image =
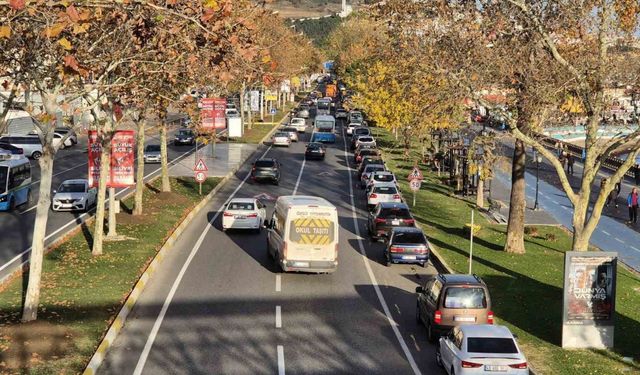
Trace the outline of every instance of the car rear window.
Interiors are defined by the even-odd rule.
[[[365,173],[369,173],[379,171],[384,171],[384,167],[380,165],[368,165],[365,170]]]
[[[283,128],[283,131],[292,132],[296,132],[297,130],[295,128],[289,127],[285,127],[287,128]]]
[[[230,210],[253,210],[254,208],[254,204],[249,202],[231,202],[228,206],[229,211]]]
[[[487,302],[484,289],[476,287],[449,287],[446,291],[444,303],[445,308],[475,309],[486,308],[487,306]]]
[[[471,353],[484,353],[507,354],[515,354],[519,352],[512,338],[473,337],[469,337],[467,340],[467,351]]]
[[[275,137],[287,137],[290,135],[287,133],[281,132],[277,132],[275,135]]]
[[[373,191],[374,193],[385,194],[397,194],[397,190],[395,187],[389,186],[377,186],[379,187],[375,187]]]
[[[358,141],[363,142],[373,142],[373,138],[369,137],[360,137],[358,140]]]
[[[360,156],[378,156],[377,151],[373,150],[364,150],[360,151]]]
[[[410,219],[411,217],[409,210],[405,208],[400,208],[391,207],[387,208],[382,208],[380,212],[379,217],[384,218],[393,218],[406,219]]]
[[[361,128],[357,128],[359,129],[355,129],[354,132],[357,134],[364,134],[368,135],[370,133],[369,129],[363,128],[365,129]]]
[[[392,182],[394,179],[393,175],[387,174],[383,174],[385,175],[374,175],[374,179],[375,181],[384,182]]]
[[[255,162],[255,167],[260,168],[269,167],[269,168],[274,166],[275,165],[274,161],[268,160],[259,160]]]
[[[393,237],[393,244],[426,244],[426,239],[422,233],[416,232],[398,232]]]

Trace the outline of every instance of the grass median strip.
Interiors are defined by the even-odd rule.
[[[490,223],[476,212],[476,223],[482,227],[479,233],[474,239],[474,252],[473,271],[484,279],[490,287],[494,311],[498,323],[506,325],[519,336],[519,341],[528,358],[539,374],[581,375],[586,374],[625,374],[640,373],[640,277],[622,267],[618,267],[615,339],[615,346],[612,351],[596,350],[564,350],[560,348],[561,344],[564,253],[571,248],[571,235],[562,228],[553,226],[529,227],[526,237],[526,255],[509,254],[502,251],[506,235],[506,226]],[[417,194],[416,206],[411,208],[415,218],[422,224],[431,243],[437,247],[444,260],[458,273],[468,273],[469,238],[464,226],[470,222],[470,216],[474,203],[454,196],[450,188],[425,166],[421,167],[426,176],[421,189]],[[402,148],[394,146],[393,138],[389,133],[375,128],[388,166],[398,177],[401,188],[410,204],[411,193],[406,178],[419,156],[416,149],[409,158],[404,158]],[[630,363],[624,358],[635,358],[636,363]]]
[[[23,280],[14,280],[0,292],[0,373],[50,373],[61,374],[81,373],[103,335],[137,280],[153,257],[176,227],[195,205],[219,183],[220,179],[210,178],[202,185],[203,195],[199,197],[197,185],[191,178],[171,179],[172,193],[159,192],[160,179],[149,185],[144,194],[145,214],[136,217],[130,214],[133,203],[132,199],[122,201],[123,212],[118,215],[118,234],[129,238],[123,241],[105,243],[103,256],[97,257],[91,255],[92,226],[87,227],[46,255],[43,267],[39,321],[20,325]]]

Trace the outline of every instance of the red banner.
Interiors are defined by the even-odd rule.
[[[135,156],[134,152],[135,146],[135,136],[134,131],[117,131],[112,138],[111,143],[110,177],[107,183],[108,187],[120,188],[135,185],[134,172],[134,164]],[[88,160],[89,170],[88,175],[89,185],[92,187],[97,187],[99,182],[100,174],[100,162],[102,151],[102,146],[100,140],[96,131],[89,131],[88,138]]]
[[[225,112],[227,107],[227,103],[226,99],[222,98],[214,98],[214,111],[215,125],[215,129],[226,129],[226,114]]]
[[[201,128],[207,130],[211,130],[215,129],[215,114],[216,116],[215,107],[215,98],[203,98],[201,101]]]

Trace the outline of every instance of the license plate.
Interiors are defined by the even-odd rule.
[[[508,370],[507,366],[501,365],[485,365],[484,367],[485,371],[496,372],[504,372],[508,371]]]
[[[402,259],[407,260],[415,260],[416,258],[416,257],[414,254],[413,256],[409,255],[404,255],[406,256],[402,256]]]
[[[395,226],[400,225],[400,221],[398,220],[392,220],[391,224]]]
[[[246,216],[242,215],[237,215],[236,214],[235,219],[246,219]]]
[[[302,267],[307,268],[309,267],[309,263],[307,262],[294,262],[293,265],[295,267]]]
[[[455,316],[454,319],[454,321],[463,322],[475,322],[475,318],[474,317],[462,316]]]

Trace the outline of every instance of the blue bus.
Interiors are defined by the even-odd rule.
[[[23,155],[8,154],[4,152],[0,154],[0,211],[10,211],[18,206],[29,202],[31,197],[31,168],[29,160]]]
[[[314,123],[314,132],[312,136],[312,142],[332,143],[336,143],[336,138],[335,131],[336,121],[334,117],[330,115],[320,115],[316,117]]]

